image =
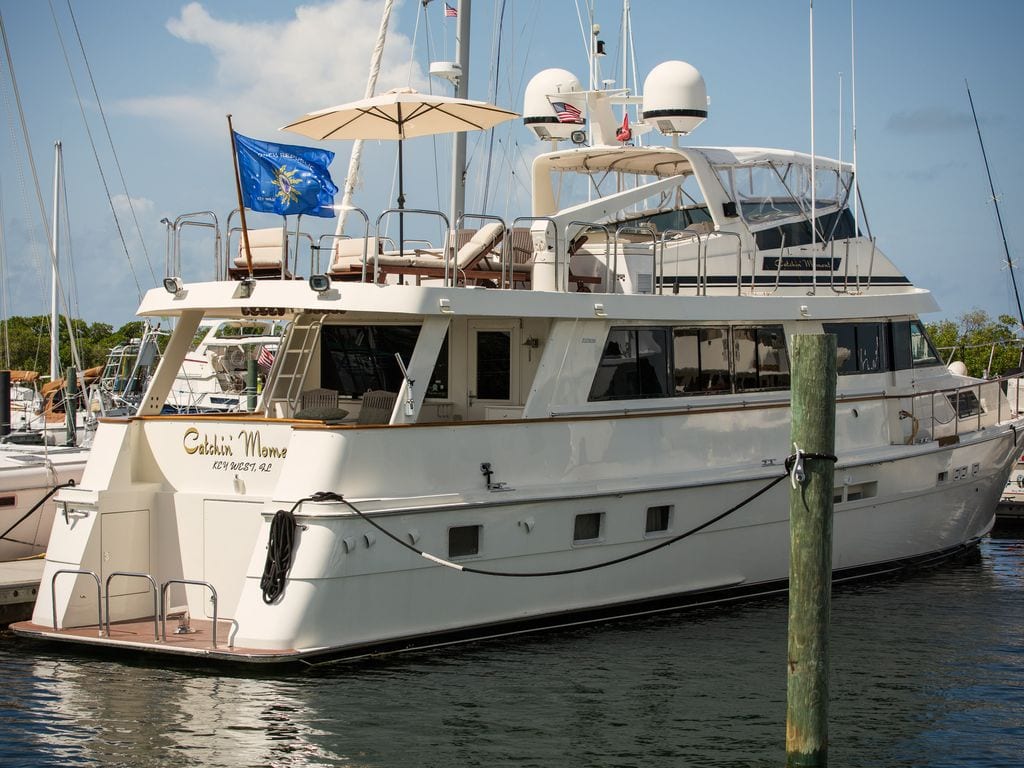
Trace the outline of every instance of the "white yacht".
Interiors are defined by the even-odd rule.
[[[54,447],[43,445],[21,445],[0,443],[0,562],[35,557],[45,552],[57,506],[52,496],[62,488],[80,481],[89,453],[89,448],[69,447]]]
[[[438,247],[389,251],[375,227],[314,252],[310,280],[291,279],[302,263],[285,229],[251,233],[260,258],[221,263],[218,280],[193,284],[177,273],[144,297],[141,316],[175,316],[176,327],[137,416],[102,420],[81,485],[62,490],[35,614],[13,630],[31,637],[221,660],[280,662],[372,653],[770,593],[785,588],[788,571],[789,346],[796,334],[836,334],[839,348],[833,559],[836,580],[866,576],[960,554],[989,532],[1024,424],[998,382],[951,374],[934,351],[918,316],[938,309],[930,292],[913,284],[858,225],[851,210],[855,187],[850,165],[783,149],[681,147],[708,109],[703,80],[690,65],[670,61],[651,72],[639,103],[642,120],[622,131],[612,109],[632,98],[609,90],[587,91],[565,70],[543,71],[527,88],[524,123],[543,140],[579,142],[541,154],[533,164],[531,212],[514,220],[467,215],[444,233]],[[203,318],[256,318],[287,323],[257,414],[163,415],[162,411]],[[646,129],[673,137],[672,146],[635,146],[631,137]]]

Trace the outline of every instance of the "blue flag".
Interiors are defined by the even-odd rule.
[[[251,210],[286,215],[303,214],[329,218],[335,215],[332,205],[338,189],[331,179],[328,166],[335,156],[333,152],[315,148],[266,142],[246,137],[236,132],[234,136],[244,205]]]

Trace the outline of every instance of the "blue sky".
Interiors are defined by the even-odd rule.
[[[0,6],[46,209],[52,204],[53,142],[63,142],[74,280],[67,290],[82,318],[119,325],[133,318],[139,292],[163,276],[165,249],[163,218],[212,209],[223,220],[236,204],[225,115],[231,112],[237,130],[260,139],[308,143],[276,129],[305,112],[361,97],[382,3],[374,0],[292,3],[279,0],[160,2],[129,0],[71,0],[77,32],[65,1],[0,0]],[[994,316],[1016,309],[963,80],[971,83],[1013,258],[1024,238],[1021,210],[1024,155],[1015,151],[1015,134],[1024,123],[1024,4],[1013,0],[856,0],[858,171],[868,219],[881,248],[917,283],[933,290],[944,312],[927,321],[981,307]],[[639,79],[664,59],[684,59],[703,72],[711,101],[709,119],[685,143],[810,149],[808,2],[782,0],[705,3],[631,0]],[[498,2],[475,0],[469,94],[519,110],[526,81],[539,70],[558,65],[585,79],[587,64],[573,0],[507,0],[498,68],[493,64]],[[2,65],[5,127],[0,170],[8,314],[40,314],[48,310],[48,267],[38,208],[6,63]],[[821,0],[815,5],[816,151],[835,157],[839,143],[839,72],[843,73],[844,158],[850,159],[850,3]],[[454,58],[454,22],[444,20],[441,0],[423,10],[418,0],[397,3],[378,91],[402,85],[448,93],[448,86],[425,76],[429,60]],[[511,217],[525,212],[528,159],[542,148],[517,121],[496,131],[487,208]],[[405,143],[407,206],[447,208],[450,140],[425,138]],[[355,201],[374,215],[394,202],[395,146],[369,143]],[[182,243],[185,279],[212,276],[212,242],[198,231]],[[482,205],[487,136],[470,134],[469,210]],[[598,0],[597,17],[617,71],[621,2]],[[339,186],[347,170],[350,141],[321,144],[338,154],[331,170]],[[122,244],[86,130],[87,120],[123,234]],[[106,118],[105,128],[77,42],[80,35]],[[59,28],[82,102],[80,108],[57,33]],[[108,127],[121,166],[114,165],[107,138]],[[125,203],[121,172],[133,205]]]

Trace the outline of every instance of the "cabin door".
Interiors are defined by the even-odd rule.
[[[515,351],[518,347],[518,326],[513,323],[499,324],[470,324],[469,332],[467,392],[468,420],[480,420],[515,417],[515,407],[520,405]]]

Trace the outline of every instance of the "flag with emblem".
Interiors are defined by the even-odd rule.
[[[338,189],[331,179],[328,167],[335,154],[327,150],[301,146],[280,144],[252,139],[235,132],[234,136],[243,203],[248,209],[284,215],[304,214],[328,218],[335,216],[333,209],[334,196]]]

